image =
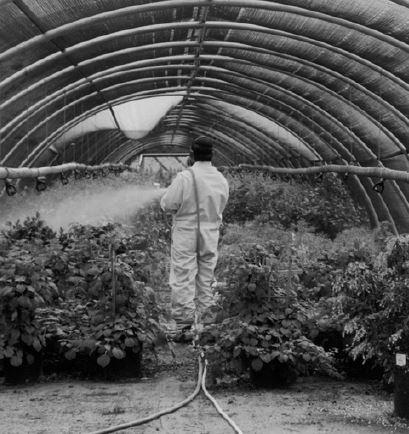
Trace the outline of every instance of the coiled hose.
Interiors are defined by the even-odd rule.
[[[217,402],[206,389],[206,376],[208,363],[203,354],[198,357],[199,365],[198,380],[195,389],[191,395],[190,395],[184,400],[172,407],[163,410],[149,416],[126,423],[114,426],[93,432],[89,434],[102,434],[111,433],[137,426],[142,425],[157,419],[167,414],[173,413],[192,402],[200,392],[202,389],[206,397],[207,397],[215,407],[218,412],[228,423],[233,429],[236,434],[242,434],[242,432],[230,417],[225,413]]]

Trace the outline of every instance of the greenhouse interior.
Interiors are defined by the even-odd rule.
[[[409,0],[0,0],[0,432],[7,434],[109,432],[197,434],[252,433],[409,433],[409,64]]]

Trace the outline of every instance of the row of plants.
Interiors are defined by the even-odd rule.
[[[327,175],[322,182],[315,181],[303,185],[294,182],[272,181],[261,175],[241,174],[230,178],[231,196],[226,212],[227,224],[223,232],[217,278],[226,284],[219,294],[217,323],[205,329],[201,339],[214,363],[230,375],[249,374],[257,384],[288,385],[299,376],[317,373],[339,377],[340,373],[351,374],[354,368],[362,373],[370,365],[372,371],[391,381],[394,350],[408,351],[407,306],[405,295],[407,262],[409,258],[409,246],[400,239],[393,238],[387,224],[374,233],[364,228],[349,228],[365,221],[337,179]],[[118,363],[129,361],[130,366],[139,368],[142,351],[155,343],[160,312],[155,297],[166,284],[168,269],[171,226],[170,216],[164,215],[157,201],[138,211],[133,218],[131,230],[117,223],[98,227],[79,225],[56,233],[37,217],[13,224],[3,234],[0,256],[0,270],[15,270],[9,273],[1,272],[0,297],[2,304],[0,331],[0,363],[7,367],[42,366],[48,372],[78,370],[87,374],[114,372]],[[116,276],[115,305],[112,293],[112,270]],[[112,253],[118,258],[112,267]]]
[[[227,226],[223,239],[223,245],[218,268],[218,279],[225,281],[227,285],[219,295],[219,315],[224,318],[220,324],[207,328],[203,342],[209,345],[209,351],[224,362],[225,372],[250,373],[253,378],[262,377],[265,385],[270,381],[290,381],[303,374],[317,372],[333,375],[337,372],[345,376],[382,379],[385,386],[392,385],[396,351],[409,354],[409,299],[408,295],[409,273],[409,238],[405,236],[395,237],[386,222],[374,231],[365,228],[346,229],[333,240],[314,233],[305,225],[289,232],[273,222],[266,224],[257,220],[243,225],[233,224]]]
[[[409,354],[409,299],[408,295],[409,275],[409,239],[406,235],[398,238],[392,237],[384,250],[376,256],[363,258],[358,262],[350,262],[339,276],[333,281],[331,296],[318,305],[318,313],[321,309],[324,326],[334,329],[341,327],[344,346],[343,351],[353,360],[363,365],[366,370],[382,376],[385,386],[394,382],[395,353]]]
[[[366,212],[353,201],[343,182],[334,174],[327,174],[323,177],[302,179],[296,178],[285,180],[281,178],[271,179],[268,175],[261,173],[244,173],[227,175],[230,186],[230,198],[224,214],[225,223],[243,223],[257,219],[261,222],[273,222],[287,229],[293,229],[301,221],[306,223],[316,232],[321,233],[333,238],[339,233],[346,229],[366,225],[368,221]]]
[[[318,373],[339,378],[332,355],[314,343],[312,337],[318,326],[316,321],[311,317],[312,303],[304,294],[302,286],[291,282],[284,285],[278,271],[279,262],[273,253],[261,245],[254,245],[245,251],[233,253],[223,260],[224,270],[218,272],[226,277],[226,286],[220,294],[218,302],[219,322],[205,328],[200,341],[207,349],[207,353],[215,365],[222,369],[218,374],[240,376],[248,372],[255,384],[263,386],[287,386],[294,382],[299,375],[310,375]]]
[[[56,235],[38,216],[13,224],[3,233],[0,256],[0,362],[9,381],[17,381],[23,377],[38,376],[42,368],[47,373],[64,371],[95,375],[110,375],[117,372],[118,362],[132,367],[133,376],[139,372],[142,350],[152,348],[160,329],[158,321],[161,313],[150,285],[164,285],[165,275],[160,267],[161,259],[167,258],[167,241],[158,236],[149,236],[141,231],[128,231],[120,225],[108,225],[101,227],[75,226]]]

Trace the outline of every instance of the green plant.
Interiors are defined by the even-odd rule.
[[[278,284],[279,279],[274,270],[275,263],[262,246],[254,246],[253,248],[239,256],[232,255],[227,287],[220,295],[219,303],[220,309],[219,316],[220,322],[206,328],[201,338],[210,356],[216,360],[224,362],[226,370],[239,374],[250,371],[257,384],[260,371],[264,379],[271,377],[273,384],[290,384],[298,375],[316,372],[323,372],[330,375],[337,375],[332,365],[331,356],[320,347],[316,346],[308,337],[309,330],[315,326],[309,316],[310,303],[303,299],[298,287],[289,284],[286,288]]]
[[[77,286],[65,292],[66,300],[60,303],[59,309],[53,310],[48,309],[41,311],[40,317],[42,326],[47,338],[50,342],[57,341],[58,350],[68,360],[72,360],[79,356],[89,358],[105,369],[114,360],[120,360],[131,354],[142,354],[142,348],[153,348],[159,328],[158,318],[160,311],[157,305],[153,291],[142,282],[136,280],[134,271],[131,266],[118,257],[115,263],[115,286],[116,290],[115,304],[112,293],[112,264],[110,258],[99,257],[91,261],[79,265],[82,272],[82,281],[77,281],[77,285],[81,282],[81,290]]]
[[[18,219],[15,223],[7,222],[7,229],[2,231],[3,234],[8,241],[13,242],[19,240],[23,240],[31,242],[37,241],[46,244],[56,237],[56,233],[49,227],[45,223],[40,217],[40,213],[36,213],[36,215],[32,217],[28,217],[21,223]]]
[[[393,381],[394,356],[396,352],[409,353],[409,299],[408,295],[409,275],[407,265],[409,244],[406,237],[401,237],[390,242],[385,263],[380,266],[366,263],[350,263],[343,274],[338,277],[333,286],[334,296],[331,302],[333,316],[338,316],[345,335],[350,337],[350,343],[346,349],[352,358],[382,368],[385,382],[389,383]]]
[[[21,251],[20,249],[12,248],[6,257],[0,257],[0,359],[7,359],[12,367],[17,367],[26,364],[33,365],[36,355],[45,347],[45,340],[41,329],[36,319],[36,308],[50,304],[59,296],[56,286],[47,272],[40,258],[34,257],[28,252]]]
[[[323,233],[332,238],[344,229],[360,225],[367,224],[368,220],[363,210],[354,203],[344,185],[337,176],[328,173],[321,182],[316,181],[302,182],[296,179],[288,181],[271,179],[262,174],[246,173],[239,175],[229,176],[230,190],[230,197],[223,217],[227,223],[242,223],[256,219],[260,222],[271,222],[286,228],[295,228],[300,222],[304,222],[318,232]]]

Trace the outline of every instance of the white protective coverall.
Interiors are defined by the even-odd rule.
[[[219,230],[222,220],[222,213],[227,203],[229,192],[229,186],[224,176],[209,162],[198,161],[190,168],[194,171],[198,192],[200,220],[200,241],[199,251],[197,256],[197,211],[193,177],[189,169],[179,173],[165,192],[161,199],[161,206],[163,210],[176,211],[173,218],[170,274],[169,281],[172,293],[172,316],[177,323],[188,324],[193,323],[196,315],[198,319],[213,303],[213,297],[211,286],[217,261],[217,251],[219,235]]]

